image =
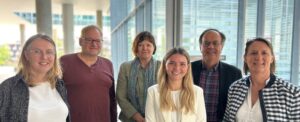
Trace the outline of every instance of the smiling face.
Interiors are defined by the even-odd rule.
[[[203,58],[204,63],[209,62],[214,63],[212,64],[217,64],[218,60],[219,61],[222,49],[223,48],[222,39],[221,35],[217,32],[212,30],[213,31],[209,31],[204,34],[201,40],[202,41],[200,47],[200,48]]]
[[[139,43],[138,44],[137,57],[139,57],[141,59],[147,60],[151,59],[152,56],[154,51],[154,46],[150,41],[146,40],[143,41]]]
[[[80,38],[80,45],[82,48],[82,54],[88,56],[96,57],[99,54],[102,47],[102,35],[97,29],[93,28],[94,29],[91,29],[87,31],[86,32],[84,36]]]
[[[29,64],[29,68],[31,73],[40,74],[45,74],[53,67],[55,59],[55,54],[56,54],[54,46],[49,42],[43,39],[39,38],[38,38],[31,43],[26,50],[25,57]]]
[[[270,48],[263,42],[259,41],[254,41],[248,48],[246,55],[244,56],[244,60],[249,69],[250,73],[252,74],[263,73],[269,75],[271,71],[270,70],[271,64],[273,63],[274,59],[274,57],[272,53]]]
[[[169,57],[166,61],[166,71],[168,76],[168,80],[172,82],[173,81],[182,81],[188,70],[188,61],[186,57],[184,55],[180,54],[176,53],[178,54],[175,54]]]

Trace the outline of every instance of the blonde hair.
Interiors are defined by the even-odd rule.
[[[56,47],[54,42],[49,36],[41,34],[36,34],[29,38],[24,45],[23,49],[22,50],[18,65],[18,69],[19,69],[18,73],[22,75],[24,78],[24,79],[29,86],[34,86],[37,84],[32,81],[33,77],[31,77],[30,70],[31,69],[30,66],[29,62],[26,58],[25,54],[29,47],[31,46],[32,42],[38,40],[36,39],[41,39],[46,41],[50,43],[54,46],[54,50],[56,51]],[[47,73],[46,75],[46,79],[50,82],[51,86],[51,88],[54,88],[57,81],[57,79],[61,78],[62,74],[60,66],[58,61],[57,60],[57,56],[55,53],[54,65]]]
[[[159,88],[160,98],[160,109],[163,111],[172,111],[176,110],[185,112],[186,113],[191,112],[195,113],[195,107],[194,109],[195,103],[195,95],[193,86],[193,82],[191,68],[190,59],[189,55],[183,48],[177,47],[175,48],[174,48],[169,51],[168,52],[163,59],[162,65],[160,67],[158,74],[158,80],[157,78]],[[171,90],[169,86],[170,81],[168,81],[168,77],[166,71],[166,62],[173,54],[179,54],[185,56],[188,62],[188,70],[186,74],[183,79],[181,92],[180,95],[180,107],[176,108],[171,96]]]

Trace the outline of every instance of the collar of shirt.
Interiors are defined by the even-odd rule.
[[[218,70],[219,62],[214,66],[215,67],[209,70],[206,68],[204,62],[202,60],[202,70],[213,71],[217,71]]]
[[[269,83],[270,79],[270,77],[265,81],[265,85],[267,85]],[[250,88],[252,84],[250,83],[252,82],[250,76],[249,78],[250,84]]]

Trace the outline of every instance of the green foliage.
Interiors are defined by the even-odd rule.
[[[0,45],[0,65],[3,65],[7,63],[11,57],[10,50],[9,51],[9,46],[7,45]]]

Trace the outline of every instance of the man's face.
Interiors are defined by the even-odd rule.
[[[99,52],[100,53],[102,46],[102,36],[100,32],[96,29],[92,29],[88,31],[87,31],[85,35],[83,36],[85,37],[80,38],[80,45],[82,48],[82,53],[85,55],[94,56],[98,56]]]
[[[203,57],[203,61],[207,62],[211,62],[215,63],[219,61],[220,59],[221,52],[223,47],[221,35],[218,32],[214,31],[209,31],[205,33],[201,40],[202,42],[201,46],[200,44],[200,49]]]

